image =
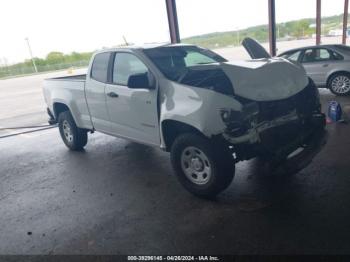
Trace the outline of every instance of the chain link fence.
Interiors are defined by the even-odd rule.
[[[34,74],[36,73],[33,66],[25,65],[17,65],[13,66],[1,66],[0,69],[0,78],[4,78],[23,75]],[[37,65],[38,74],[40,72],[47,72],[51,71],[62,70],[72,68],[77,68],[84,67],[88,66],[89,62],[89,60],[81,60],[83,61],[79,61],[70,63],[65,63],[46,65]]]

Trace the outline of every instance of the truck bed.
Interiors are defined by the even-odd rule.
[[[63,103],[69,108],[74,111],[74,115],[77,126],[81,128],[91,129],[92,127],[87,105],[85,97],[85,85],[86,75],[71,75],[73,76],[57,77],[55,78],[45,79],[43,85],[43,89],[45,100],[51,112],[53,113],[55,112],[54,107],[55,103]]]
[[[80,75],[66,76],[62,77],[58,77],[46,79],[45,80],[63,81],[85,81],[86,79],[86,74],[82,74]]]

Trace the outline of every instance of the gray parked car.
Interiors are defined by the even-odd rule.
[[[315,83],[319,87],[328,87],[334,94],[342,96],[350,94],[350,47],[343,45],[322,45],[318,46],[313,46],[290,50],[282,53],[279,56],[302,64],[306,70],[307,74]]]

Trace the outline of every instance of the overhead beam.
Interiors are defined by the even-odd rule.
[[[342,44],[346,45],[347,39],[347,33],[348,15],[349,0],[345,0],[344,2],[344,6],[343,23],[343,29],[342,40]]]
[[[320,45],[321,43],[321,0],[316,0],[316,45]]]
[[[268,0],[268,9],[269,23],[268,28],[269,26],[269,41],[270,55],[272,56],[276,56],[276,25],[275,6],[275,0]]]
[[[164,0],[166,1],[166,5],[168,20],[171,43],[178,43],[180,42],[180,38],[178,22],[177,15],[176,4],[176,0]]]

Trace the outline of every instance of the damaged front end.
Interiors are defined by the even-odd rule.
[[[237,98],[243,105],[242,111],[236,111],[221,109],[221,117],[227,127],[223,136],[234,148],[237,161],[246,160],[259,156],[270,161],[277,162],[298,157],[301,163],[300,157],[305,160],[305,167],[309,163],[325,143],[326,136],[325,127],[325,115],[321,113],[321,108],[318,91],[310,79],[308,86],[295,95],[286,99],[274,101],[265,101],[259,102],[237,97]]]

